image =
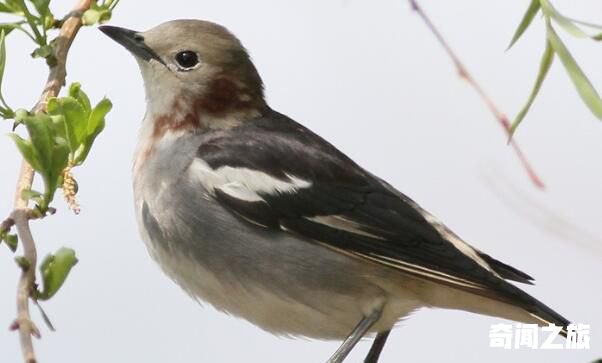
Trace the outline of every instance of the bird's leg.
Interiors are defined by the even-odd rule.
[[[347,356],[355,346],[358,342],[369,330],[372,325],[380,318],[382,312],[381,308],[368,316],[362,318],[362,319],[333,355],[331,357],[326,363],[341,363]]]
[[[388,331],[381,332],[377,334],[369,351],[363,363],[377,363],[380,355],[388,337],[391,330],[386,330]]]

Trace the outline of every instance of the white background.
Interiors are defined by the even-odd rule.
[[[492,255],[535,276],[538,285],[524,288],[575,322],[591,323],[591,351],[496,350],[488,347],[490,325],[503,320],[455,311],[420,311],[394,330],[381,358],[383,362],[589,362],[602,356],[602,295],[600,291],[602,240],[600,231],[602,198],[602,127],[581,102],[558,61],[516,138],[547,185],[545,193],[533,188],[498,125],[470,87],[458,78],[447,56],[405,1],[316,0],[310,1],[194,1],[173,0],[167,1],[121,1],[111,24],[142,30],[174,18],[200,18],[222,23],[240,37],[249,50],[264,79],[270,104],[321,134],[360,163],[418,201],[469,242]],[[44,305],[58,332],[49,332],[33,309],[44,338],[35,345],[42,362],[323,362],[335,350],[339,343],[277,338],[245,322],[198,305],[158,270],[138,236],[133,214],[130,169],[137,132],[145,107],[141,78],[133,57],[94,28],[85,28],[78,37],[69,57],[69,81],[81,81],[94,101],[107,94],[115,105],[87,165],[76,172],[80,187],[81,216],[72,216],[59,198],[57,216],[33,224],[41,256],[64,245],[76,248],[80,261],[64,287],[52,301]],[[543,24],[539,17],[515,49],[503,52],[529,1],[425,1],[421,3],[475,76],[509,116],[513,116],[526,99],[536,73],[544,43]],[[16,107],[32,106],[46,78],[45,65],[26,56],[32,48],[22,35],[12,35],[8,42],[9,56],[4,88],[7,100]],[[6,330],[14,317],[14,299],[18,270],[8,249],[0,245],[0,361],[20,362],[17,334]],[[1,137],[0,216],[9,214],[19,162],[13,144],[7,137]],[[602,49],[598,43],[563,37],[594,83],[602,91]],[[555,0],[558,9],[574,17],[601,23],[602,3],[595,0],[581,1]],[[367,341],[358,346],[348,361],[360,362],[370,345]],[[63,14],[73,1],[57,1],[56,14]],[[3,134],[10,131],[9,121],[1,125]]]

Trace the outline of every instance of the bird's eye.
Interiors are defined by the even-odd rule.
[[[182,69],[183,70],[189,70],[196,66],[199,62],[198,56],[195,52],[191,51],[182,51],[178,53],[177,53],[175,57],[175,59],[177,63]]]

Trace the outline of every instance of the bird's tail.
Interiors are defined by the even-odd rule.
[[[435,288],[429,288],[421,291],[421,297],[430,305],[445,308],[464,310],[486,315],[500,317],[511,320],[543,326],[554,325],[561,327],[560,334],[566,338],[568,334],[568,328],[570,321],[543,303],[519,288],[504,280],[498,279],[496,290],[462,288],[447,286],[440,284]]]
[[[562,327],[560,334],[566,338],[568,334],[568,328],[570,321],[555,311],[539,301],[533,298],[534,301],[533,308],[528,310],[531,316],[537,320],[536,323],[538,323],[540,326],[551,325],[551,324]]]

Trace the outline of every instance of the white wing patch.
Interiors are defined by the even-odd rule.
[[[311,187],[312,183],[294,176],[286,175],[288,179],[287,181],[276,178],[264,172],[247,168],[223,166],[216,169],[212,169],[209,164],[200,159],[196,159],[191,166],[193,177],[200,181],[209,193],[214,193],[216,189],[237,199],[249,202],[257,202],[264,201],[261,195],[273,195],[290,193],[294,193],[298,190]]]

